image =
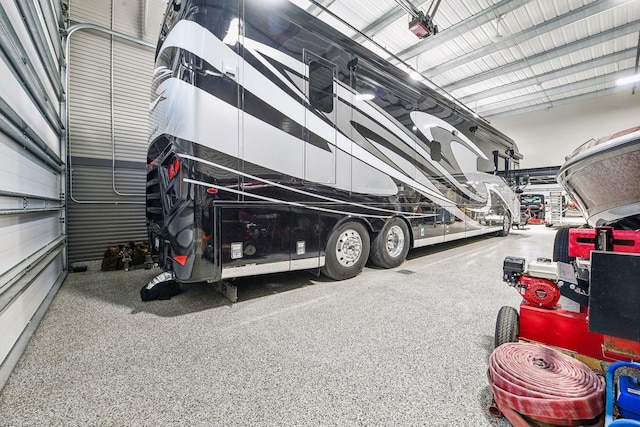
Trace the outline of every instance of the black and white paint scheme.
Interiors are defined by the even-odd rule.
[[[367,262],[387,269],[403,263],[408,249],[488,233],[506,235],[519,216],[518,200],[505,181],[494,174],[498,169],[514,167],[521,156],[512,140],[394,66],[286,0],[174,0],[169,2],[158,44],[151,96],[151,134],[148,154],[147,215],[150,237],[162,266],[180,282],[219,281],[234,277],[303,269],[319,270],[334,280],[356,276]]]

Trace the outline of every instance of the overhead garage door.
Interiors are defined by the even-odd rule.
[[[0,233],[2,237],[0,245],[0,388],[18,358],[37,319],[46,308],[47,295],[51,296],[65,277],[65,182],[64,147],[61,143],[63,130],[61,115],[61,104],[64,98],[60,75],[63,58],[62,45],[58,30],[63,21],[59,3],[48,0],[4,1],[0,4],[0,141]]]
[[[155,47],[166,3],[162,0],[98,2],[94,0],[69,0],[67,13],[73,25],[69,27],[68,45],[69,49],[69,162],[68,205],[69,261],[73,263],[100,259],[108,246],[146,240],[145,207],[146,152],[148,133],[148,105]]]

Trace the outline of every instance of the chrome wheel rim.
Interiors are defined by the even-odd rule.
[[[506,232],[509,230],[510,226],[510,216],[507,214],[506,213],[503,217],[503,231]]]
[[[345,267],[351,267],[361,258],[363,244],[362,243],[362,239],[359,233],[351,228],[343,232],[338,238],[336,246],[336,258],[340,264]]]
[[[402,228],[397,225],[393,225],[389,230],[386,235],[386,250],[389,256],[395,258],[399,256],[402,252],[404,248],[405,242],[405,237]]]

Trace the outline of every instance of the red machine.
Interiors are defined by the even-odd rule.
[[[529,263],[526,269],[524,258],[506,257],[503,267],[503,280],[518,290],[523,299],[518,313],[513,307],[502,307],[498,315],[495,338],[496,347],[506,342],[524,341],[540,343],[573,353],[604,361],[640,361],[640,231],[630,230],[616,230],[611,227],[560,229],[554,246],[554,261],[540,258]],[[562,304],[561,296],[566,298]]]

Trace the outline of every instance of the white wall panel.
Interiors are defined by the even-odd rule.
[[[0,312],[0,328],[3,332],[0,336],[0,361],[5,360],[20,337],[25,326],[29,323],[47,295],[50,291],[64,275],[64,264],[62,255],[58,255],[49,263],[45,270],[41,272],[23,293]]]
[[[39,159],[8,139],[4,134],[0,133],[0,159],[2,159],[3,180],[2,185],[3,190],[9,192],[49,198],[59,198],[61,189],[60,183],[59,174],[49,168]]]
[[[60,4],[49,0],[31,0],[27,1],[4,1],[0,3],[0,31],[2,31],[0,55],[0,171],[0,254],[0,389],[4,383],[29,338],[28,325],[38,324],[34,316],[38,310],[46,308],[45,299],[52,289],[56,289],[64,278],[66,261],[64,191],[65,182],[64,167],[65,150],[62,142],[61,113],[62,89],[60,72],[61,58],[61,39],[57,30],[60,19]]]
[[[590,139],[606,136],[616,132],[640,125],[640,94],[632,95],[630,88],[617,94],[532,112],[493,120],[491,124],[514,139],[524,157],[520,164],[522,169],[559,166],[564,163],[565,156]]]
[[[43,140],[56,154],[60,155],[60,141],[59,137],[47,122],[42,113],[33,102],[25,91],[23,85],[19,82],[11,71],[9,67],[4,61],[0,61],[0,73],[3,81],[0,87],[0,97],[9,103],[13,109]]]
[[[20,40],[25,41],[29,40],[29,34],[25,26],[24,21],[16,8],[4,8],[13,25],[14,29]],[[45,83],[48,79],[45,69],[45,65],[39,61],[33,61],[32,63],[39,79]],[[38,58],[38,53],[34,45],[30,43],[23,43],[24,50],[29,58]],[[44,88],[50,100],[56,100],[57,97],[51,85],[47,84]],[[43,31],[49,31],[43,28]]]
[[[60,217],[58,213],[54,212],[44,215],[36,213],[6,216],[0,216],[0,227],[3,231],[2,240],[2,246],[0,249],[0,276],[29,256],[57,238],[61,235]]]

